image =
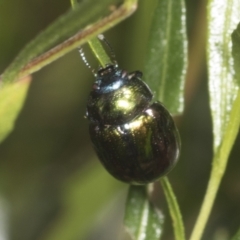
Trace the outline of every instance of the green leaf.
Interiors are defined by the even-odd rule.
[[[177,200],[175,196],[169,181],[167,177],[164,177],[160,179],[168,205],[173,224],[175,239],[176,240],[184,240],[185,238],[185,236],[184,227],[180,210],[178,205]]]
[[[151,89],[154,89],[153,93],[154,93],[156,99],[164,103],[164,104],[172,114],[178,114],[183,111],[184,99],[184,86],[187,64],[187,45],[185,16],[186,12],[184,1],[182,0],[177,1],[173,0],[158,0],[154,13],[150,32],[145,69],[145,78]]]
[[[209,85],[210,101],[210,105],[213,122],[214,146],[214,151],[216,152],[222,141],[225,130],[229,121],[229,117],[233,102],[235,100],[238,89],[238,85],[235,78],[233,62],[231,35],[233,31],[237,26],[239,20],[240,6],[240,0],[210,0],[209,5],[208,18],[209,22],[208,29],[208,44],[207,48],[208,60]]]
[[[3,81],[8,82],[14,80],[19,72],[29,61],[53,47],[62,41],[73,35],[82,28],[95,21],[105,14],[107,10],[110,3],[113,3],[113,0],[104,0],[99,4],[93,4],[93,0],[91,1],[83,1],[78,5],[74,11],[70,10],[66,14],[62,16],[58,19],[44,31],[41,33],[30,43],[23,49],[13,63],[7,70],[3,76]]]
[[[240,227],[239,229],[236,234],[235,234],[233,238],[230,239],[233,240],[240,240]]]
[[[144,186],[134,186],[130,186],[127,200],[126,205],[125,214],[125,218],[124,223],[131,236],[135,240],[149,240],[147,239],[155,240],[159,240],[161,235],[162,235],[164,218],[161,212],[154,207],[149,201],[147,194],[146,187]]]
[[[215,200],[220,184],[225,172],[229,156],[239,130],[240,120],[240,92],[238,84],[240,81],[238,71],[234,73],[234,63],[235,65],[235,70],[238,63],[239,63],[240,47],[240,43],[238,40],[237,31],[233,37],[236,41],[232,43],[231,38],[232,32],[237,26],[239,20],[240,4],[240,0],[231,0],[227,1],[223,0],[209,0],[208,15],[209,24],[208,27],[208,47],[207,45],[208,57],[209,87],[210,99],[210,103],[213,125],[214,145],[213,143],[214,155],[211,173],[203,203],[198,218],[191,236],[190,240],[200,240],[202,236],[205,227]],[[235,52],[232,57],[232,46]]]
[[[26,97],[30,82],[28,78],[27,80],[23,80],[13,84],[9,85],[8,85],[4,88],[0,90],[0,142],[2,142],[14,128],[15,121],[21,109]]]
[[[105,31],[118,23],[130,15],[136,8],[137,4],[137,0],[125,0],[123,4],[113,12],[111,13],[109,9],[109,6],[120,2],[120,0],[102,0],[100,5],[93,0],[88,1],[82,1],[75,9],[68,12],[57,20],[44,31],[41,33],[23,49],[11,65],[7,68],[2,77],[3,83],[11,82],[20,77],[25,76],[38,70],[42,67],[46,65],[86,42],[93,37],[100,33]],[[108,14],[108,16],[102,19],[100,19]]]

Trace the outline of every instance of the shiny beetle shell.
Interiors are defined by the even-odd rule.
[[[139,79],[142,75],[139,71],[131,75],[127,74],[127,72],[121,70],[117,70],[112,66],[110,66],[104,69],[103,69],[98,72],[98,76],[89,97],[87,107],[87,115],[91,122],[101,123],[105,125],[117,125],[126,123],[136,117],[142,111],[149,106],[149,104],[152,99],[152,95],[151,91],[146,84]]]
[[[146,184],[154,181],[166,174],[175,166],[179,156],[180,142],[178,133],[173,120],[169,113],[160,102],[151,103],[153,95],[150,89],[141,79],[141,72],[128,73],[111,65],[99,71],[88,100],[87,109],[87,116],[90,121],[89,131],[92,142],[99,159],[111,175],[121,181],[133,184]]]

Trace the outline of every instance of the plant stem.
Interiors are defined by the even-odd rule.
[[[107,54],[105,50],[100,42],[101,41],[97,38],[94,38],[90,40],[89,39],[88,43],[91,49],[94,54],[94,55],[100,63],[102,67],[106,67],[105,66],[112,63],[111,59],[110,58]],[[77,0],[71,0],[71,3],[73,10],[78,3]]]
[[[196,223],[194,229],[190,238],[190,240],[197,240],[201,239],[206,223],[208,219],[217,193],[222,176],[216,176],[218,175],[215,167],[213,167],[207,189],[199,215]]]
[[[227,128],[220,147],[216,153],[213,160],[213,165],[210,178],[207,189],[198,218],[192,233],[190,240],[200,240],[202,236],[205,227],[213,206],[213,204],[223,176],[225,172],[229,155],[237,135],[240,123],[240,89],[239,91],[236,100],[234,101]]]
[[[170,183],[167,177],[162,177],[160,180],[162,185],[165,196],[166,197],[170,213],[173,223],[174,232],[175,238],[175,240],[185,240],[184,225],[183,225],[181,213],[175,195],[173,191]]]
[[[100,63],[102,67],[104,67],[109,64],[113,64],[112,61],[108,55],[100,42],[101,41],[97,38],[94,38],[90,40],[89,39],[88,43],[91,49],[95,56],[98,60]],[[137,0],[125,0],[124,2],[124,6],[128,9],[135,8],[133,7],[137,4]],[[71,0],[72,3],[76,2],[78,0]]]
[[[107,65],[112,63],[111,59],[109,57],[106,53],[106,52],[103,47],[98,38],[94,38],[90,40],[89,39],[88,43],[90,47],[96,58],[97,58],[103,68],[104,67]]]

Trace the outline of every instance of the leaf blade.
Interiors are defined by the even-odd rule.
[[[81,45],[96,35],[105,31],[129,16],[136,10],[137,4],[137,0],[125,0],[122,5],[109,15],[109,6],[114,3],[116,4],[120,2],[120,0],[105,0],[101,1],[101,4],[97,4],[92,0],[88,1],[83,1],[73,11],[69,11],[58,19],[44,31],[41,33],[22,50],[13,62],[5,71],[0,79],[3,83],[10,82],[34,72]],[[101,19],[104,15],[105,17]]]
[[[184,86],[187,64],[187,41],[186,32],[185,15],[186,9],[183,1],[164,0],[158,1],[151,26],[148,47],[146,59],[145,78],[151,89],[155,89],[154,94],[157,100],[163,102],[172,114],[178,114],[183,111],[184,99]]]
[[[239,60],[240,41],[238,41],[231,43],[231,36],[233,31],[236,27],[239,20],[240,2],[237,0],[223,1],[225,0],[209,0],[208,16],[209,20],[208,39],[208,44],[207,48],[208,52],[209,84],[210,106],[212,117],[214,141],[213,145],[214,155],[210,179],[208,183],[207,189],[196,224],[195,224],[190,240],[200,240],[208,219],[221,182],[225,172],[229,156],[238,132],[240,123],[240,96],[239,83],[240,81],[238,72],[234,73],[234,64],[236,65]],[[232,55],[232,47],[235,43],[235,50],[239,52]]]
[[[147,197],[146,186],[135,186],[131,185],[129,189],[129,192],[126,204],[125,217],[124,221],[125,225],[131,236],[135,240],[145,240],[149,239],[154,240],[159,240],[162,234],[162,230],[163,226],[164,218],[160,211],[155,208],[149,201]]]
[[[213,122],[214,146],[214,151],[216,152],[221,143],[225,130],[229,120],[229,116],[233,102],[237,94],[238,88],[234,74],[232,50],[231,34],[236,27],[239,19],[240,5],[239,0],[221,1],[213,0],[209,2],[209,9],[208,16],[209,20],[208,35],[208,44],[207,48],[208,56],[209,82],[210,105]]]

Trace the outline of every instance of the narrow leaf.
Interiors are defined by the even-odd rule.
[[[209,20],[208,39],[208,55],[210,106],[212,115],[214,142],[213,147],[214,151],[214,155],[211,173],[203,203],[196,223],[193,230],[190,240],[200,240],[213,206],[218,190],[226,169],[229,156],[239,130],[240,120],[240,92],[238,84],[240,81],[238,71],[234,72],[234,64],[236,70],[236,67],[239,62],[239,56],[240,42],[237,41],[237,30],[233,36],[236,41],[232,43],[231,39],[231,35],[233,31],[237,26],[239,20],[240,4],[240,0],[231,0],[227,1],[223,0],[209,0],[208,16]],[[232,56],[232,46],[236,52]]]
[[[11,85],[8,85],[4,88],[0,90],[0,142],[2,142],[12,130],[13,130],[15,121],[21,109],[23,104],[26,97],[27,91],[29,87],[30,80],[29,79],[25,79],[25,80],[20,81]]]
[[[209,90],[210,96],[210,104],[213,122],[214,144],[215,153],[217,149],[221,144],[226,127],[229,121],[229,115],[232,108],[232,104],[236,96],[238,88],[237,82],[235,78],[232,54],[232,48],[231,35],[234,29],[236,28],[239,21],[240,5],[240,0],[210,0],[209,4],[208,21],[209,19],[208,32],[208,44],[207,48],[208,56]]]
[[[240,227],[239,229],[236,234],[235,234],[233,238],[230,239],[233,240],[240,240]]]
[[[162,101],[172,114],[178,114],[183,111],[184,99],[184,86],[187,63],[187,45],[185,16],[186,12],[184,1],[182,0],[177,1],[173,0],[158,0],[156,8],[154,12],[150,33],[146,60],[145,75],[145,79],[151,89],[154,89],[154,94],[157,100]]]
[[[161,235],[162,235],[164,218],[161,212],[154,207],[149,201],[146,190],[146,186],[135,186],[131,185],[129,189],[129,192],[126,204],[125,217],[125,225],[131,236],[133,240],[149,240],[147,239],[155,240],[159,240]]]
[[[185,236],[184,227],[180,210],[178,205],[177,200],[172,189],[170,182],[169,182],[167,177],[164,177],[160,179],[168,205],[170,213],[172,219],[174,232],[175,238],[175,240],[185,240]]]
[[[100,5],[93,0],[88,1],[82,1],[75,9],[68,12],[57,20],[44,31],[41,33],[23,49],[14,61],[4,73],[0,80],[4,83],[13,81],[20,77],[25,76],[38,70],[42,67],[62,56],[71,50],[79,46],[98,34],[105,31],[118,23],[130,15],[136,8],[137,0],[127,0],[118,8],[114,12],[110,13],[109,6],[120,2],[120,0],[102,0]],[[104,15],[106,17],[101,19]]]

